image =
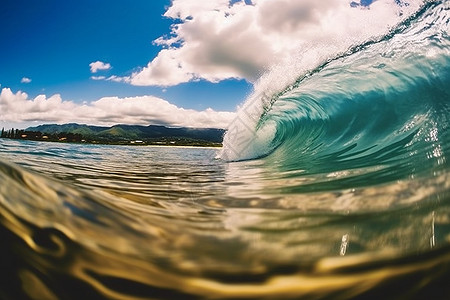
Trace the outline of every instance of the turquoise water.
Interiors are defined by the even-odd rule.
[[[0,299],[259,299],[446,299],[450,293],[450,194],[449,151],[450,73],[449,4],[445,1],[435,1],[428,4],[386,35],[363,43],[319,64],[275,94],[253,94],[241,108],[224,138],[224,148],[138,147],[49,143],[0,139],[0,273]]]

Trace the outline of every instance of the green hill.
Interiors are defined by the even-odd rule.
[[[127,142],[139,140],[148,143],[190,144],[213,143],[217,144],[222,142],[223,136],[226,130],[213,128],[198,128],[176,127],[169,127],[158,125],[141,126],[137,125],[115,125],[110,127],[96,126],[92,126],[81,124],[72,123],[63,125],[51,124],[46,124],[27,128],[26,131],[40,132],[44,134],[81,134],[85,140],[103,143],[108,143]]]

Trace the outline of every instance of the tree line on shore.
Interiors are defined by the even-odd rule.
[[[158,137],[137,139],[123,136],[103,135],[84,135],[79,133],[67,132],[44,132],[27,129],[8,129],[2,128],[0,138],[9,139],[38,141],[59,142],[79,143],[100,144],[129,145],[162,145],[185,146],[210,146],[214,147],[221,146],[220,142],[201,140],[184,136],[162,136]]]
[[[85,142],[86,140],[81,134],[77,133],[57,132],[59,133],[43,133],[39,131],[32,131],[20,129],[16,129],[12,128],[13,129],[6,130],[2,128],[0,138],[19,139],[40,141],[56,141],[79,142]]]

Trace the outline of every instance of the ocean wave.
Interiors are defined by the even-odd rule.
[[[448,143],[448,136],[445,130],[448,126],[448,108],[450,73],[448,2],[430,2],[382,38],[363,43],[325,62],[300,77],[292,84],[284,88],[281,92],[272,95],[264,93],[251,96],[238,113],[238,117],[231,125],[224,139],[224,148],[220,157],[229,161],[250,159],[271,155],[289,164],[301,160],[318,160],[327,157],[347,155],[356,158],[366,155],[370,158],[377,152],[390,149],[399,143],[406,145],[421,139],[424,148],[431,132],[438,132],[445,148]]]
[[[61,144],[4,139],[0,141],[0,275],[0,299],[7,299],[286,299],[445,299],[449,292],[448,281],[450,269],[450,197],[449,150],[450,74],[449,1],[432,1],[408,17],[388,34],[365,42],[322,62],[281,88],[262,84],[243,106],[225,137],[223,149],[163,147],[143,147]]]

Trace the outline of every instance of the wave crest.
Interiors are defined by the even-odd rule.
[[[354,151],[389,145],[421,130],[421,126],[428,124],[436,118],[445,118],[438,122],[444,125],[448,123],[446,119],[448,94],[445,87],[449,85],[449,28],[448,3],[431,2],[405,20],[389,33],[378,40],[366,42],[351,49],[345,53],[327,61],[313,70],[299,77],[294,84],[288,85],[280,93],[272,93],[273,89],[268,88],[263,92],[252,95],[238,112],[238,117],[231,125],[224,139],[224,147],[220,155],[222,159],[230,161],[251,159],[266,156],[274,152],[279,156],[283,153],[283,160],[296,160],[304,156],[311,156],[311,149],[321,153],[339,152],[356,143]]]

